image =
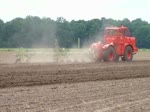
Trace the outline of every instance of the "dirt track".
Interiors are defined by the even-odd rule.
[[[0,88],[4,87],[21,86],[28,86],[37,85],[50,84],[67,83],[80,82],[93,81],[106,80],[110,80],[128,78],[148,77],[150,76],[150,62],[148,61],[136,61],[138,62],[124,63],[120,62],[116,63],[88,63],[80,64],[82,63],[74,64],[24,64],[0,65]]]
[[[150,110],[150,61],[136,61],[129,63],[118,62],[118,63],[90,63],[62,64],[54,64],[50,63],[44,64],[39,63],[35,64],[1,64],[0,67],[0,111],[9,112],[13,111],[14,112],[18,111],[25,112],[65,112],[103,112],[129,111],[142,112],[149,112]]]

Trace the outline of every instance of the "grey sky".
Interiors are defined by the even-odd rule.
[[[133,20],[137,18],[141,18],[143,20],[150,22],[150,17],[149,13],[150,7],[150,0],[0,0],[0,19],[1,19],[6,22],[11,20],[17,17],[21,17],[24,18],[29,15],[43,17],[49,17],[53,19],[55,19],[62,16],[63,17],[70,21],[71,20],[77,20],[81,19],[88,20],[95,18],[99,18],[103,17],[110,18],[117,20],[127,18],[131,20]]]

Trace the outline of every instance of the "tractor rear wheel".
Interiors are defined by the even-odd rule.
[[[132,61],[133,57],[133,51],[131,47],[129,46],[128,45],[125,49],[124,57],[122,57],[122,61]]]
[[[109,48],[105,50],[103,55],[104,57],[104,61],[111,62],[116,61],[117,57],[116,53],[114,48],[110,46]]]

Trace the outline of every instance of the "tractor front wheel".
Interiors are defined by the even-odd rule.
[[[129,46],[128,46],[125,48],[124,57],[122,57],[122,61],[132,61],[133,57],[133,51],[131,47]]]
[[[103,55],[104,59],[104,61],[111,62],[116,61],[117,57],[115,50],[113,47],[109,47],[109,48],[105,50]]]

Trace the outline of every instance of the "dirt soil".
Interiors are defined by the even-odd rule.
[[[150,61],[147,60],[143,61],[138,60],[129,63],[125,62],[111,63],[99,62],[101,63],[77,63],[67,64],[45,63],[47,64],[42,63],[16,64],[0,64],[0,112],[150,112]]]

